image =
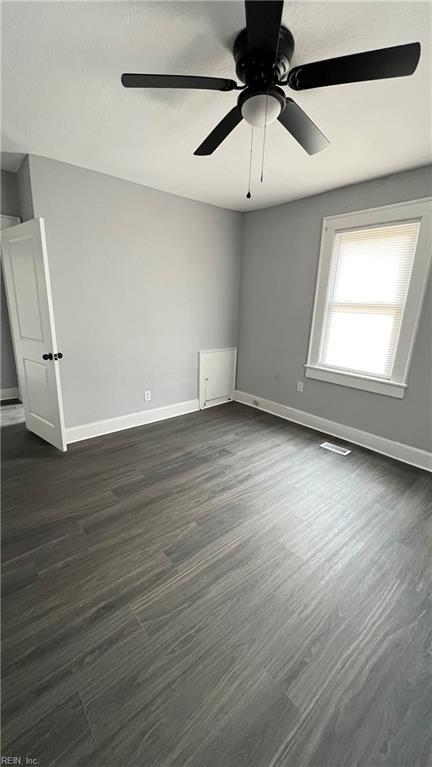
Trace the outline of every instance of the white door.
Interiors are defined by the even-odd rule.
[[[236,348],[226,348],[199,352],[199,390],[200,408],[202,409],[225,403],[233,399],[235,386],[236,364],[236,356],[237,352]]]
[[[33,432],[62,451],[66,450],[65,434],[59,368],[61,355],[57,350],[47,255],[44,220],[40,217],[1,231],[4,277],[12,331],[27,429]]]

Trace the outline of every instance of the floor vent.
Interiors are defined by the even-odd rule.
[[[345,456],[351,453],[351,450],[349,450],[338,445],[329,442],[325,442],[320,445],[320,447],[321,447],[331,451]]]

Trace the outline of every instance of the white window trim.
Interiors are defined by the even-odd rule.
[[[407,387],[408,375],[428,279],[431,257],[432,213],[432,197],[410,201],[323,218],[320,253],[308,354],[305,375],[310,378],[399,398],[403,398]],[[337,231],[405,221],[412,219],[420,219],[420,228],[417,246],[391,379],[377,377],[325,367],[319,364],[320,345],[323,326],[334,238]]]

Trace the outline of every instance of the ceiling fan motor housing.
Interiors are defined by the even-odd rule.
[[[253,52],[248,52],[247,37],[247,29],[242,30],[237,36],[234,43],[233,52],[236,65],[236,73],[238,78],[249,87],[263,88],[286,79],[289,70],[289,66],[294,50],[294,39],[290,30],[281,25],[280,30],[277,55],[275,60],[266,56],[264,52],[257,50]]]

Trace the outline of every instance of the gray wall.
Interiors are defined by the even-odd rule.
[[[296,393],[296,382],[303,379],[309,339],[319,252],[322,217],[431,195],[431,165],[373,181],[344,188],[268,209],[246,214],[245,219],[240,296],[239,350],[237,388],[250,393],[372,433],[427,450],[432,448],[432,291],[430,279],[410,371],[408,390],[403,401],[311,379],[304,379],[304,394]]]
[[[0,385],[0,389],[14,388],[18,385],[9,318],[7,307],[3,276],[1,271],[0,280],[1,322],[1,352]],[[20,206],[16,174],[1,170],[1,214],[20,217]]]
[[[17,181],[17,174],[2,170],[1,170],[1,212],[3,215],[20,216],[20,205]]]
[[[22,221],[26,221],[34,218],[34,214],[29,164],[29,156],[27,155],[23,160],[16,175],[19,200]]]
[[[37,156],[29,156],[34,215],[45,217],[50,270],[59,350],[64,353],[61,370],[66,426],[72,426],[197,398],[197,352],[202,349],[236,345],[242,218],[240,214],[184,199],[111,177]],[[145,389],[152,389],[152,402],[144,403]]]

